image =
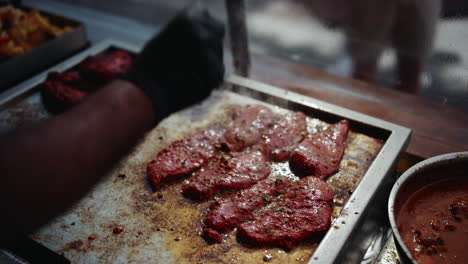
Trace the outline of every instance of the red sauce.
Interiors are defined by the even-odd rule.
[[[420,264],[447,263],[468,263],[468,171],[462,172],[458,171],[459,175],[454,175],[447,170],[445,175],[450,175],[450,178],[438,181],[427,185],[413,193],[402,205],[401,209],[397,217],[397,225],[403,240],[413,256]]]

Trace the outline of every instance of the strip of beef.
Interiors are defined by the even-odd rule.
[[[233,116],[233,122],[229,128],[225,132],[223,143],[230,151],[236,151],[244,149],[244,148],[258,143],[261,139],[262,134],[270,127],[273,125],[273,113],[269,108],[259,105],[249,105],[244,107],[240,107],[235,110]]]
[[[293,149],[290,159],[290,166],[292,171],[296,174],[301,176],[312,175],[323,179],[333,174],[338,171],[340,162],[342,158],[345,149],[346,139],[349,129],[349,122],[346,120],[342,120],[323,131],[308,135],[302,142]]]
[[[159,152],[154,159],[147,164],[147,170],[148,176],[153,187],[156,187],[163,182],[173,180],[185,176],[204,165],[209,160],[213,158],[219,152],[215,146],[222,135],[222,130],[216,128],[202,131],[174,142],[164,149]]]
[[[291,249],[298,243],[303,240],[311,237],[314,233],[328,230],[331,222],[332,209],[328,203],[333,200],[334,194],[330,186],[325,182],[315,177],[306,177],[297,182],[295,186],[291,187],[285,194],[280,196],[268,206],[261,210],[258,214],[256,219],[242,223],[238,227],[238,234],[241,240],[250,243],[258,245],[276,245],[287,249]]]
[[[289,159],[291,149],[303,139],[307,133],[306,116],[301,112],[290,112],[282,117],[267,133],[263,135],[261,144],[257,144],[267,155],[269,159],[276,161],[285,161]]]
[[[196,200],[202,200],[210,198],[220,189],[226,189],[235,190],[247,188],[268,176],[270,172],[270,169],[263,154],[258,151],[250,151],[252,152],[240,153],[235,152],[222,155],[217,159],[213,161],[197,173],[196,174],[192,181],[184,185],[183,190],[184,195]]]
[[[285,192],[290,187],[293,182],[288,178],[283,176],[284,177],[271,177],[258,182],[258,183],[247,189],[242,190],[236,194],[219,200],[212,204],[204,222],[211,228],[219,230],[225,230],[233,228],[247,219],[251,218],[253,211],[268,204],[273,198]]]

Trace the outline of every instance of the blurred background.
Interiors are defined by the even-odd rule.
[[[419,95],[430,100],[468,110],[468,29],[468,1],[463,0],[246,0],[246,6],[250,49],[251,53],[272,56],[307,65],[341,76],[348,76],[375,82],[389,89],[406,85],[404,79],[409,80],[409,86],[420,86]],[[171,10],[181,9],[187,1],[177,0],[103,0],[99,1],[87,0],[61,0],[61,1],[102,11],[160,27]],[[206,4],[215,16],[226,21],[226,12],[225,1],[217,0],[204,0]],[[415,76],[421,80],[419,84],[414,82]]]

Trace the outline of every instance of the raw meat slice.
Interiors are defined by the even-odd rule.
[[[333,174],[338,171],[340,162],[342,158],[345,149],[346,139],[349,129],[349,123],[346,119],[341,121],[329,127],[323,131],[308,135],[300,144],[295,147],[291,153],[290,162],[291,170],[296,174],[302,176],[312,175],[323,179]]]
[[[203,200],[212,197],[214,193],[221,189],[226,189],[235,190],[247,188],[268,176],[270,172],[270,168],[266,162],[266,158],[260,151],[253,151],[245,153],[237,153],[235,152],[226,154],[213,161],[197,173],[190,182],[184,185],[183,190],[184,195],[196,200]]]
[[[213,158],[218,152],[216,145],[221,136],[223,131],[220,129],[217,128],[213,129],[204,130],[180,140],[174,142],[158,153],[154,160],[148,163],[147,168],[148,177],[153,187],[156,187],[163,182],[173,180],[185,176],[204,165],[209,160]]]
[[[291,249],[299,242],[310,237],[317,232],[328,230],[331,222],[331,209],[327,202],[320,201],[311,201],[307,207],[300,208],[288,209],[294,202],[281,204],[282,206],[267,212],[257,221],[243,223],[238,228],[238,234],[242,241],[258,245],[276,245],[287,249]]]
[[[288,190],[285,194],[277,199],[289,200],[287,199],[296,200],[299,202],[313,201],[324,201],[329,202],[334,199],[334,192],[330,185],[326,182],[318,178],[314,177],[305,177],[300,180],[295,182]]]
[[[285,194],[280,196],[268,206],[258,212],[256,219],[242,223],[238,227],[238,235],[241,240],[250,243],[258,245],[277,245],[286,249],[290,249],[303,240],[311,237],[314,233],[327,230],[330,227],[332,210],[328,202],[332,201],[334,196],[333,190],[326,182],[314,177],[306,177],[297,182],[296,186],[289,189]]]
[[[283,116],[274,126],[274,127],[262,136],[262,140],[258,147],[264,151],[269,159],[276,161],[285,161],[289,159],[291,149],[303,139],[307,133],[306,116],[301,112],[292,112]]]
[[[247,189],[241,191],[234,195],[219,200],[212,204],[204,222],[211,228],[219,230],[225,230],[233,228],[251,217],[253,211],[266,205],[275,197],[285,192],[290,187],[293,181],[286,177],[271,177],[258,182],[258,183]]]
[[[269,108],[259,105],[250,105],[236,109],[233,115],[233,122],[225,133],[222,143],[231,151],[238,151],[255,144],[259,142],[264,131],[273,125],[273,113]]]

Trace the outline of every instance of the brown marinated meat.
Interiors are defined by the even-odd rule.
[[[148,177],[153,187],[156,187],[163,182],[173,180],[185,176],[204,165],[209,160],[213,158],[218,152],[216,145],[223,131],[219,128],[204,130],[195,134],[188,136],[183,139],[175,141],[156,155],[155,159],[148,163],[147,168]]]
[[[334,195],[333,191],[327,183],[315,177],[306,177],[297,182],[296,185],[287,190],[286,194],[280,196],[269,205],[261,210],[254,220],[245,222],[238,226],[238,236],[243,241],[257,245],[274,245],[289,249],[293,248],[299,242],[311,237],[315,233],[328,230],[331,222],[331,216],[332,210],[329,204],[333,199]]]
[[[267,155],[269,159],[276,161],[285,161],[289,159],[291,149],[303,139],[307,133],[306,116],[301,112],[292,112],[285,115],[275,124],[273,128],[263,135],[261,143],[258,145]]]
[[[209,228],[216,229],[221,231],[236,227],[236,225],[243,222],[247,219],[251,218],[253,211],[266,205],[275,197],[285,192],[290,187],[293,182],[288,178],[283,176],[284,177],[273,177],[265,179],[261,181],[249,188],[241,191],[233,195],[219,200],[213,203],[204,221]]]
[[[223,144],[231,151],[238,151],[255,144],[259,142],[263,133],[273,125],[273,113],[269,108],[259,105],[249,105],[244,107],[240,107],[235,110],[233,116],[233,122],[230,127],[228,127],[223,140]]]
[[[183,186],[183,191],[184,195],[196,200],[203,200],[212,197],[214,193],[221,189],[236,190],[247,188],[268,176],[270,172],[269,164],[267,164],[265,155],[258,151],[252,151],[245,153],[239,153],[235,152],[222,155],[217,159],[211,162],[204,168],[195,174],[191,181]]]
[[[79,68],[80,73],[88,80],[98,83],[106,83],[127,72],[131,66],[133,61],[132,56],[128,52],[121,50],[111,52],[96,56],[90,56],[88,57],[80,63]]]
[[[323,179],[337,172],[345,149],[347,135],[349,130],[349,123],[346,119],[341,121],[329,127],[323,131],[308,135],[302,142],[295,147],[291,153],[290,162],[291,170],[296,174],[302,176],[312,175]]]

